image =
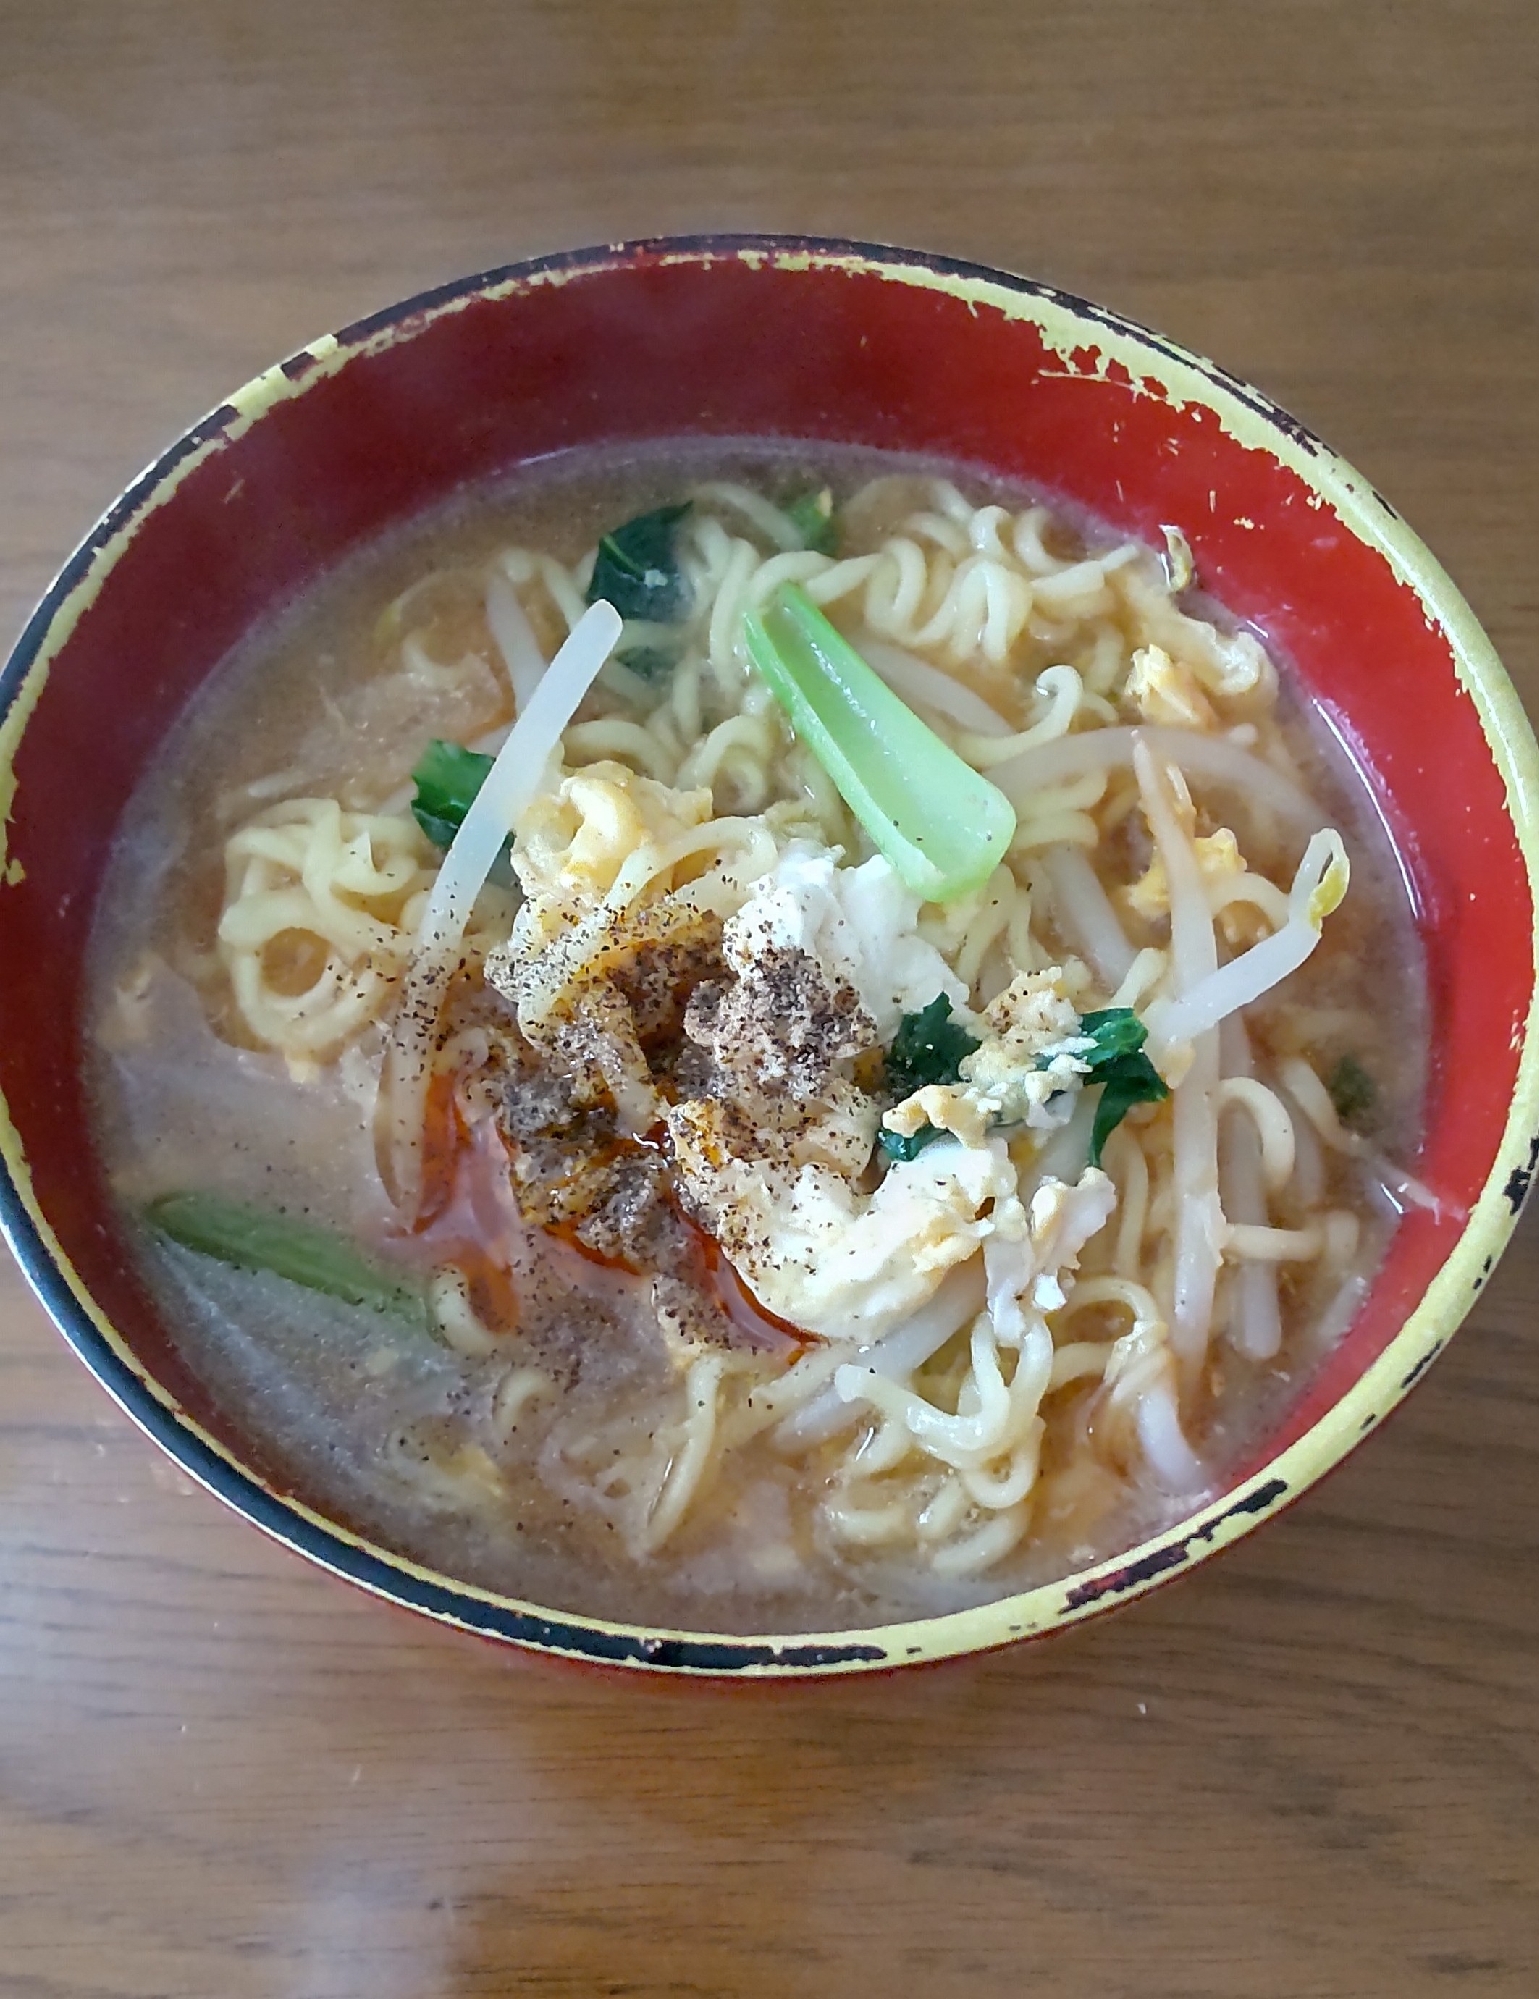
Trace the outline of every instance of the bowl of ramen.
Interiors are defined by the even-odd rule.
[[[1508,1236],[1539,1154],[1534,1044],[1534,740],[1472,614],[1417,539],[1349,467],[1258,393],[1115,315],[1003,273],[863,245],[737,238],[646,243],[525,263],[424,296],[313,344],[232,397],[157,462],[87,537],[30,623],[3,680],[0,1043],[6,1233],[63,1333],[120,1404],[185,1468],[266,1531],[335,1573],[443,1621],[552,1654],[683,1673],[808,1676],[930,1660],[1058,1630],[1194,1566],[1297,1497],[1393,1409],[1460,1322]]]

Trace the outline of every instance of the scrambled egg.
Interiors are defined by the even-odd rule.
[[[1283,925],[1287,918],[1287,897],[1270,879],[1250,869],[1230,828],[1220,826],[1212,835],[1200,836],[1194,834],[1195,814],[1187,798],[1182,815],[1219,932],[1230,949],[1244,949]],[[1170,904],[1169,886],[1164,861],[1156,852],[1142,878],[1117,893],[1134,914],[1150,922],[1169,915]]]
[[[839,868],[837,853],[800,839],[788,842],[775,868],[758,882],[750,899],[726,926],[723,945],[729,962],[740,975],[748,974],[769,948],[802,950],[819,963],[830,986],[852,985],[882,1042],[890,1041],[905,1013],[919,1011],[944,992],[957,1015],[967,1021],[968,990],[942,957],[918,932],[919,897],[906,888],[889,863],[879,855],[854,868]]]
[[[1221,827],[1210,836],[1197,836],[1192,843],[1205,887],[1211,888],[1236,879],[1247,870],[1234,833],[1230,829]],[[1163,860],[1156,853],[1143,877],[1123,890],[1127,906],[1140,916],[1152,920],[1168,915],[1170,907],[1169,887]]]
[[[668,1115],[678,1166],[701,1222],[716,1238],[740,1275],[770,1312],[828,1338],[866,1343],[905,1319],[931,1295],[949,1269],[973,1256],[995,1225],[982,1209],[1015,1198],[1016,1174],[1002,1148],[936,1144],[909,1162],[893,1163],[874,1193],[862,1193],[850,1173],[816,1161],[801,1165],[763,1145],[764,1134],[734,1132],[730,1107],[702,1099],[677,1107]],[[866,1137],[866,1154],[876,1127],[873,1105]]]
[[[1076,1269],[1080,1250],[1109,1220],[1116,1204],[1116,1186],[1100,1168],[1087,1168],[1075,1187],[1051,1178],[1035,1189],[1029,1208],[1029,1230],[1034,1253],[1031,1302],[1044,1314],[1059,1309],[1067,1302],[1062,1273]]]
[[[1217,716],[1197,676],[1190,667],[1176,661],[1159,645],[1148,645],[1134,652],[1123,691],[1144,719],[1150,723],[1210,730],[1217,726]]]
[[[539,916],[532,926],[542,938],[564,917],[594,908],[613,888],[622,868],[637,856],[661,851],[712,816],[710,790],[677,791],[613,762],[600,762],[561,779],[555,790],[534,796],[520,819],[514,865],[529,904],[534,904]]]

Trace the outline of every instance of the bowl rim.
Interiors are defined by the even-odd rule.
[[[1047,1634],[1130,1600],[1217,1552],[1280,1510],[1341,1461],[1410,1392],[1465,1316],[1512,1231],[1539,1158],[1539,918],[1535,922],[1535,967],[1515,1087],[1491,1171],[1448,1255],[1383,1351],[1305,1433],[1234,1488],[1155,1536],[1071,1576],[972,1608],[856,1630],[742,1635],[646,1626],[541,1607],[457,1580],[384,1549],[265,1482],[189,1415],[138,1361],[73,1268],[36,1198],[19,1136],[0,1095],[0,1229],[53,1323],[126,1414],[194,1478],[283,1545],[363,1589],[452,1625],[542,1653],[633,1669],[749,1679],[822,1676],[941,1660]],[[25,626],[0,677],[0,888],[17,747],[55,657],[144,520],[204,458],[354,359],[405,338],[465,304],[644,264],[738,262],[779,271],[839,270],[928,289],[1032,323],[1068,369],[1089,352],[1154,385],[1178,407],[1199,401],[1237,441],[1262,448],[1296,473],[1354,536],[1378,552],[1446,635],[1459,685],[1470,698],[1503,789],[1525,871],[1539,911],[1539,750],[1518,696],[1470,607],[1425,545],[1357,471],[1272,400],[1211,362],[1120,314],[1040,282],[950,256],[838,238],[735,233],[637,239],[523,259],[422,291],[308,343],[240,388],[162,451],[113,503],[66,561]]]

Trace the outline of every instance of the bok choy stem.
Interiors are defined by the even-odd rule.
[[[973,770],[894,693],[796,584],[785,584],[761,609],[747,614],[743,627],[751,660],[789,714],[793,728],[816,756],[871,839],[909,888],[928,901],[947,902],[983,885],[1007,853],[1015,828],[1015,811],[997,787]]]
[[[428,1332],[430,1323],[424,1291],[369,1259],[329,1229],[198,1190],[167,1194],[150,1203],[145,1212],[151,1226],[184,1248],[249,1271],[271,1273],[308,1289],[405,1320],[415,1329]]]

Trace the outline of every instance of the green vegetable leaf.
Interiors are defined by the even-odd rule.
[[[1087,1061],[1093,1074],[1108,1062],[1125,1055],[1136,1054],[1146,1043],[1147,1029],[1132,1008],[1095,1010],[1081,1016],[1078,1033],[1096,1043],[1092,1050],[1082,1052],[1079,1059]]]
[[[837,540],[837,532],[832,491],[827,487],[799,495],[786,504],[784,511],[797,530],[806,549],[826,555],[833,555]]]
[[[163,1196],[149,1204],[145,1217],[154,1228],[185,1248],[242,1269],[272,1273],[311,1290],[405,1320],[416,1330],[429,1331],[429,1315],[423,1291],[367,1258],[328,1229],[195,1190]]]
[[[896,1162],[909,1162],[931,1143],[945,1135],[940,1128],[926,1122],[918,1127],[912,1134],[901,1134],[884,1126],[878,1129],[878,1146],[885,1156]]]
[[[664,623],[678,622],[688,610],[688,585],[675,556],[675,529],[691,505],[688,501],[638,516],[602,537],[586,596],[588,604],[607,599],[624,618]]]
[[[616,662],[649,683],[667,678],[677,665],[679,654],[654,646],[636,646],[615,655]]]
[[[1372,1077],[1354,1055],[1349,1053],[1342,1056],[1335,1066],[1327,1083],[1327,1089],[1339,1120],[1349,1127],[1358,1128],[1370,1119],[1378,1094],[1377,1085]]]
[[[1102,1074],[1103,1087],[1094,1118],[1089,1158],[1090,1165],[1099,1167],[1104,1144],[1130,1110],[1138,1104],[1161,1101],[1170,1093],[1147,1056],[1139,1055],[1121,1059]]]
[[[983,885],[1008,851],[1016,826],[1014,810],[998,787],[972,769],[888,687],[797,585],[786,583],[761,610],[745,615],[743,630],[751,660],[789,714],[795,732],[816,756],[875,845],[910,889],[927,900],[947,902]]]
[[[886,1085],[899,1102],[925,1085],[953,1083],[959,1079],[961,1062],[979,1047],[979,1041],[951,1019],[952,1001],[941,993],[921,1011],[904,1015],[884,1059]]]
[[[413,814],[421,829],[432,842],[442,850],[448,849],[458,829],[458,820],[427,811],[420,803],[413,803]]]
[[[1105,1009],[1084,1014],[1080,1022],[1080,1033],[1094,1041],[1094,1047],[1079,1056],[1090,1068],[1088,1083],[1103,1085],[1094,1117],[1089,1164],[1099,1167],[1105,1142],[1135,1104],[1163,1101],[1170,1092],[1143,1049],[1148,1030],[1131,1009]]]
[[[411,774],[416,791],[412,809],[420,824],[436,839],[424,820],[430,818],[457,829],[495,762],[493,757],[438,738],[432,739]]]
[[[411,811],[421,829],[434,844],[447,851],[494,762],[493,757],[435,737],[431,740],[411,775],[416,788]],[[491,868],[489,879],[503,888],[513,884],[510,839]]]

